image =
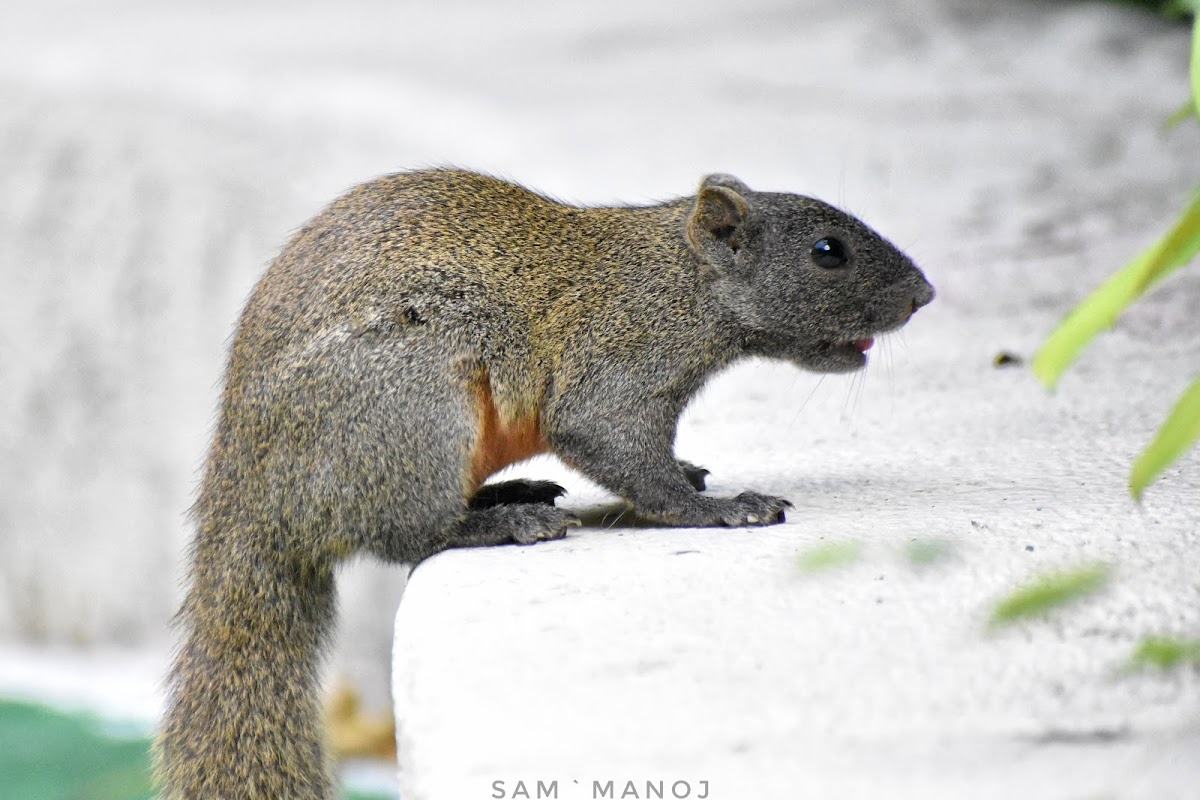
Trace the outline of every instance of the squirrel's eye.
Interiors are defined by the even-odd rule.
[[[819,266],[826,269],[833,269],[845,266],[848,260],[847,250],[845,246],[839,239],[832,237],[826,237],[817,241],[814,245],[811,254],[814,262]]]

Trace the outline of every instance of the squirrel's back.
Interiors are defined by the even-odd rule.
[[[510,299],[535,316],[580,290],[602,287],[618,294],[622,283],[645,281],[648,262],[666,266],[678,264],[685,207],[682,202],[640,207],[591,208],[566,205],[495,177],[457,170],[429,170],[389,175],[353,188],[317,215],[289,242],[263,280],[265,292],[298,291],[306,297],[316,293],[334,304],[323,310],[330,314],[352,310],[359,304],[384,302],[426,292],[457,300],[459,293],[470,293],[482,302]]]
[[[436,328],[438,341],[486,362],[500,397],[528,412],[539,402],[541,388],[561,363],[568,347],[600,356],[608,350],[632,352],[662,331],[663,321],[693,319],[698,278],[681,236],[688,206],[685,200],[643,207],[580,207],[567,205],[494,177],[460,170],[438,169],[389,175],[355,187],[324,209],[294,236],[261,280],[243,316],[230,370],[238,370],[239,360],[256,365],[302,358],[325,341],[357,331]]]

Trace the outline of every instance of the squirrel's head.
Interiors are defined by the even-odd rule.
[[[705,275],[719,303],[745,328],[750,352],[789,360],[806,369],[823,372],[845,372],[862,367],[874,336],[902,327],[916,310],[933,300],[934,289],[908,257],[856,218],[818,200],[798,195],[753,192],[730,175],[711,175],[704,179],[688,219],[686,234],[688,244],[705,265]]]

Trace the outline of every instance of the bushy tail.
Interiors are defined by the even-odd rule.
[[[251,543],[269,539],[248,533],[234,537],[206,536],[202,530],[195,547],[189,592],[179,615],[186,634],[168,680],[168,708],[156,747],[156,770],[166,800],[231,800],[245,798],[304,800],[330,800],[335,795],[325,752],[319,681],[321,659],[334,622],[336,595],[332,568],[314,568],[293,561],[266,546],[256,550]]]

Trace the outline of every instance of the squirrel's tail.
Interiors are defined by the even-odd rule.
[[[178,617],[186,633],[169,678],[168,708],[156,747],[156,764],[163,797],[169,800],[230,800],[243,797],[327,800],[335,795],[324,745],[319,680],[321,658],[334,624],[336,595],[333,570],[291,560],[271,543],[278,541],[271,531],[240,531],[228,536],[202,526],[194,546],[189,592]]]

